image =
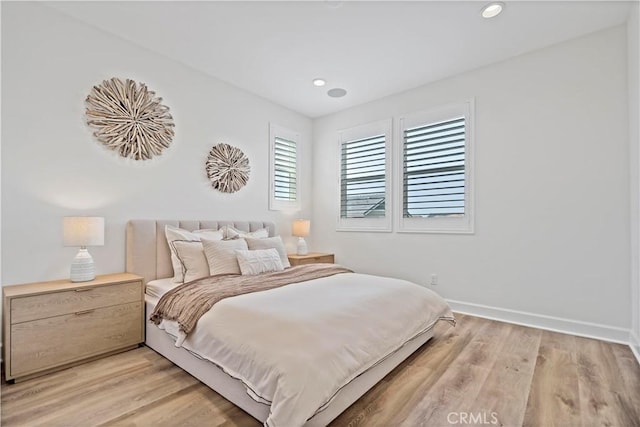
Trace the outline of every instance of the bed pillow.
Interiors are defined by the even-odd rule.
[[[237,250],[235,251],[240,269],[242,275],[256,275],[262,273],[280,271],[284,270],[279,253],[274,247],[270,249],[254,250]]]
[[[247,242],[243,239],[225,240],[215,240],[202,239],[202,243],[204,248],[204,252],[209,266],[210,275],[225,274],[241,274],[235,250],[248,250]]]
[[[250,232],[242,231],[230,226],[224,226],[220,229],[224,231],[224,239],[228,240],[242,238],[265,238],[269,237],[269,233],[267,229],[263,228]]]
[[[244,238],[246,239],[249,250],[253,250],[270,249],[272,248],[276,250],[280,258],[283,267],[286,268],[290,267],[290,263],[282,240],[280,236],[276,236],[274,237],[270,237],[258,239],[252,238]]]
[[[172,242],[176,240],[191,241],[200,241],[202,237],[211,240],[223,240],[224,235],[222,230],[204,229],[192,231],[193,232],[169,225],[165,225],[165,234],[171,253],[171,260],[174,273],[173,281],[176,283],[184,283],[184,273],[182,269],[182,264],[178,258],[173,247]]]
[[[204,253],[203,246],[201,241],[193,241],[175,240],[171,242],[177,257],[180,261],[182,270],[184,274],[183,281],[185,283],[210,275],[208,263]]]

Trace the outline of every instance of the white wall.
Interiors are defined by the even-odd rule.
[[[435,289],[449,299],[628,329],[631,322],[640,334],[638,274],[638,143],[637,16],[628,27],[604,31],[316,120],[312,139],[309,119],[154,53],[79,22],[39,3],[2,3],[2,191],[1,216],[2,285],[66,277],[76,249],[62,247],[61,218],[66,215],[102,215],[108,220],[106,246],[92,249],[99,274],[124,270],[124,225],[129,218],[234,218],[275,220],[283,235],[289,235],[290,217],[314,215],[310,249],[336,252],[338,261],[361,271],[399,276],[425,284],[430,273],[438,273],[441,284]],[[453,235],[335,232],[337,200],[336,130],[469,98],[476,98],[476,234]],[[84,123],[84,100],[92,85],[113,76],[127,77],[147,83],[170,107],[176,123],[175,143],[159,159],[149,162],[127,161],[101,147]],[[267,211],[268,121],[301,131],[304,138],[302,212],[285,214]],[[247,187],[235,195],[224,195],[209,188],[203,165],[211,145],[225,141],[243,149],[251,159],[252,175]],[[629,166],[629,135],[634,159]]]
[[[78,249],[62,247],[62,217],[66,215],[97,215],[106,217],[106,245],[90,249],[99,274],[124,270],[125,221],[132,218],[274,220],[283,236],[290,236],[290,218],[294,215],[268,211],[268,142],[270,121],[300,131],[303,137],[303,195],[301,215],[310,215],[311,161],[311,120],[303,116],[68,17],[42,4],[22,2],[2,3],[2,229],[2,285],[68,277],[69,265]],[[145,82],[170,108],[176,124],[174,143],[161,157],[149,162],[128,161],[105,149],[93,137],[84,119],[84,101],[92,86],[114,76]],[[251,175],[248,185],[236,194],[226,195],[211,189],[204,166],[210,148],[220,141],[240,147],[250,159]],[[202,46],[202,54],[207,55],[206,46]]]
[[[325,117],[314,121],[313,249],[336,251],[338,261],[359,271],[402,277],[425,285],[431,272],[439,275],[440,285],[434,289],[450,300],[496,307],[548,316],[601,325],[604,336],[610,332],[618,339],[630,326],[630,249],[626,29],[622,26],[570,41]],[[338,165],[336,130],[451,103],[475,96],[476,108],[475,149],[475,235],[335,232],[338,203]]]
[[[639,24],[640,16],[640,7],[638,3],[633,3],[627,27],[628,53],[628,82],[629,104],[629,123],[631,190],[631,288],[632,331],[631,342],[635,348],[637,357],[640,361],[640,81],[640,28]]]

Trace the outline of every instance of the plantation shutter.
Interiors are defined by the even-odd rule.
[[[465,117],[459,117],[445,121],[404,129],[403,136],[403,218],[418,217],[459,216],[465,215]]]
[[[274,199],[278,201],[296,201],[297,193],[297,146],[295,141],[291,141],[281,137],[276,136],[274,140],[274,172],[273,183]]]
[[[385,218],[386,186],[385,172],[386,160],[386,146],[385,135],[383,134],[361,139],[346,141],[341,144],[341,200],[340,214],[341,218]]]

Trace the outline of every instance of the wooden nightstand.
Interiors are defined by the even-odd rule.
[[[334,263],[334,254],[320,253],[309,253],[306,255],[288,254],[288,258],[291,266],[295,266],[299,265],[317,263]]]
[[[92,281],[74,283],[68,280],[63,280],[8,286],[3,288],[4,355],[6,379],[25,379],[68,367],[89,360],[133,348],[144,341],[144,292],[141,277],[133,274],[122,273],[98,276]]]

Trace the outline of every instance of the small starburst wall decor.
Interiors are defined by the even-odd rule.
[[[249,179],[250,169],[249,160],[245,154],[239,148],[223,143],[212,146],[206,162],[206,167],[207,175],[211,182],[213,188],[226,193],[233,193],[239,190],[246,185]]]
[[[86,99],[87,106],[86,110],[87,124],[95,129],[94,136],[107,147],[118,152],[123,157],[138,160],[146,160],[161,154],[163,150],[169,147],[174,135],[174,123],[168,107],[162,104],[162,98],[158,97],[143,83],[138,83],[130,79],[111,78],[94,87]]]

